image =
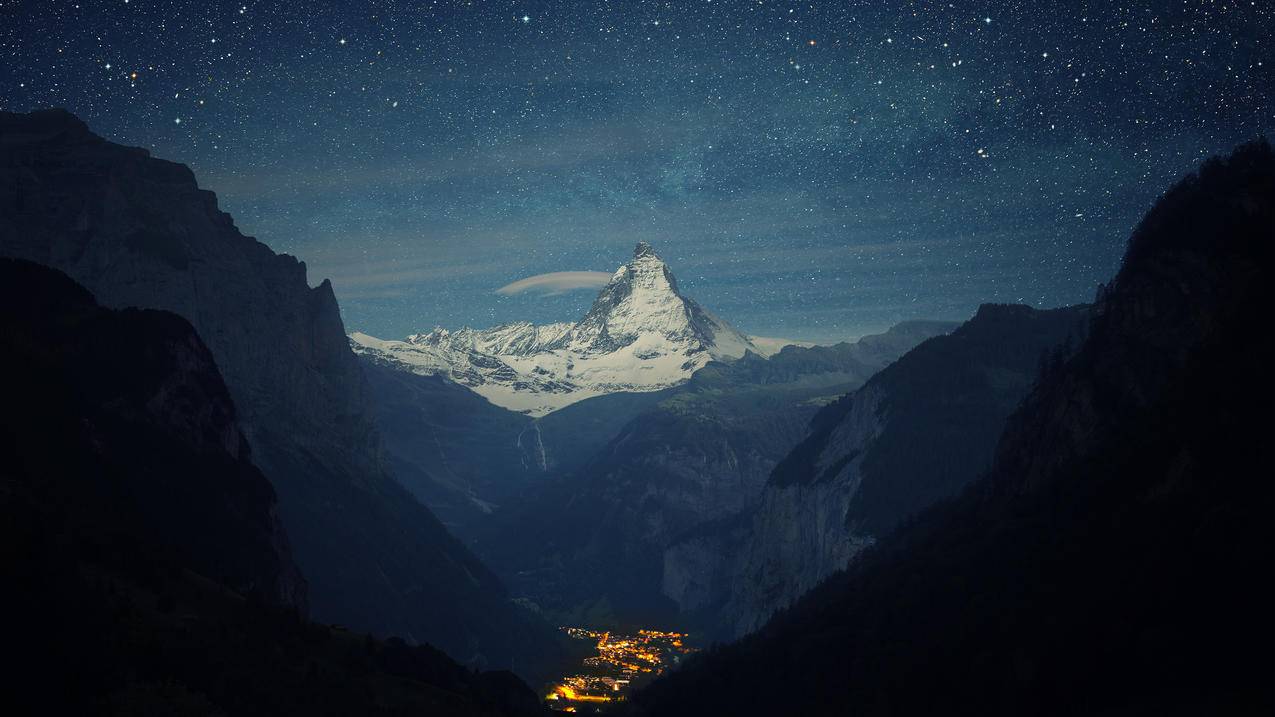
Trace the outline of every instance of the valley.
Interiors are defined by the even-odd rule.
[[[1067,4],[1043,14],[1029,4],[739,3],[327,3],[303,8],[173,1],[102,8],[54,1],[2,3],[0,105],[0,578],[12,651],[0,715],[234,717],[550,717],[567,713],[617,717],[1275,715],[1275,168],[1271,10],[1260,3]]]

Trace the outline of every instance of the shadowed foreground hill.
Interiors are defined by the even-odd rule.
[[[385,469],[368,386],[347,341],[330,282],[309,287],[304,264],[240,233],[211,192],[200,189],[190,168],[100,138],[68,112],[53,110],[24,114],[0,113],[0,254],[56,267],[88,289],[104,307],[140,307],[170,311],[189,321],[209,349],[230,394],[254,460],[278,494],[279,514],[309,588],[309,606],[318,620],[436,645],[468,665],[517,669],[530,677],[554,659],[558,650],[553,631],[510,601],[502,583]]]
[[[275,514],[275,491],[252,463],[228,393],[209,352],[186,320],[164,311],[101,309],[87,291],[57,271],[28,262],[0,259],[0,381],[6,401],[0,414],[0,449],[4,462],[0,491],[0,567],[10,660],[0,707],[7,714],[220,715],[333,714],[538,714],[537,696],[509,673],[472,673],[431,647],[409,647],[400,641],[382,642],[307,622],[303,617],[305,589]]]
[[[748,639],[707,655],[635,696],[649,714],[843,714],[870,715],[927,714],[1271,714],[1275,707],[1271,677],[1275,672],[1275,543],[1272,528],[1275,470],[1271,437],[1274,425],[1272,264],[1275,241],[1275,157],[1263,140],[1240,148],[1228,159],[1210,161],[1164,196],[1133,233],[1121,272],[1099,298],[1088,337],[1073,356],[1048,369],[1007,425],[989,475],[958,498],[927,511]]]

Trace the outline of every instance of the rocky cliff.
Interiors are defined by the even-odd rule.
[[[120,146],[93,135],[80,120],[60,110],[0,116],[0,253],[54,266],[86,286],[107,307],[157,307],[187,318],[210,349],[238,410],[254,459],[278,491],[281,516],[310,587],[311,605],[316,618],[374,632],[433,642],[462,660],[506,667],[520,654],[524,666],[544,642],[507,597],[496,578],[446,532],[440,523],[384,470],[365,378],[347,342],[330,283],[308,286],[304,264],[240,233],[185,166],[150,157],[145,150]]]
[[[1275,548],[1271,509],[1275,496],[1275,401],[1275,152],[1260,140],[1206,164],[1163,196],[1132,235],[1122,269],[1098,299],[1085,340],[1073,354],[1048,362],[1033,390],[1008,420],[988,475],[955,498],[924,511],[749,637],[671,675],[634,700],[651,714],[980,714],[1266,714],[1275,709],[1274,650]]]
[[[812,420],[809,435],[774,468],[744,531],[736,529],[724,535],[700,532],[671,545],[664,557],[664,591],[686,613],[699,613],[709,629],[733,638],[756,629],[777,610],[788,605],[909,516],[957,492],[987,469],[1006,418],[1028,391],[1043,359],[1082,333],[1086,308],[1037,311],[1025,306],[986,306],[953,333],[927,340],[869,379],[863,387],[823,409]],[[704,573],[715,576],[716,594],[702,586]]]
[[[162,546],[172,559],[245,595],[306,611],[306,588],[278,519],[275,491],[252,462],[250,449],[238,426],[235,409],[211,355],[187,321],[167,312],[99,308],[91,295],[60,272],[29,262],[0,258],[0,375],[6,398],[0,438],[6,458],[6,507],[30,501],[42,509],[12,520],[39,522],[43,533],[71,543],[91,543],[104,551],[117,550],[133,541]]]
[[[100,308],[88,291],[54,269],[22,260],[0,259],[0,386],[6,399],[0,415],[0,451],[6,464],[0,482],[0,582],[9,588],[0,597],[5,614],[15,617],[5,634],[15,656],[0,703],[7,714],[199,715],[360,714],[543,715],[537,695],[509,673],[475,673],[428,646],[411,647],[396,639],[386,642],[305,621],[305,584],[289,553],[270,482],[251,462],[251,452],[235,420],[235,408],[210,354],[187,320],[166,311]]]
[[[671,604],[660,594],[662,550],[684,533],[712,521],[725,520],[752,506],[774,465],[804,437],[811,416],[923,340],[954,328],[946,322],[905,322],[885,333],[830,347],[787,347],[767,360],[750,352],[736,361],[708,363],[681,386],[645,396],[651,401],[612,408],[639,411],[623,425],[610,427],[614,434],[568,474],[546,485],[518,509],[496,517],[497,525],[478,549],[508,576],[513,590],[559,609],[579,608],[585,602],[604,599],[617,614],[654,619],[669,619]],[[582,414],[564,425],[559,421],[597,401],[613,405],[620,394],[590,399],[540,419],[549,457],[562,457],[562,429],[591,422]],[[522,538],[532,533],[540,539],[532,545]]]

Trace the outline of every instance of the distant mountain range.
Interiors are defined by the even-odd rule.
[[[483,331],[438,329],[397,343],[351,334],[375,397],[388,461],[399,480],[499,571],[517,595],[561,618],[605,602],[604,614],[657,619],[671,615],[669,600],[660,595],[661,552],[680,534],[707,522],[733,516],[752,505],[772,468],[804,435],[810,417],[924,340],[955,328],[951,322],[911,321],[857,341],[822,347],[747,337],[684,296],[669,268],[644,241],[604,288],[585,317],[575,324],[512,324]],[[759,342],[773,353],[764,359]]]
[[[618,268],[584,317],[576,323],[558,323],[540,326],[523,322],[481,330],[466,328],[454,331],[440,328],[399,341],[384,340],[357,332],[350,334],[353,350],[422,375],[442,375],[481,394],[496,405],[538,417],[583,399],[612,393],[654,391],[679,384],[712,360],[740,358],[747,352],[768,355],[785,343],[770,339],[755,342],[681,293],[671,270],[647,242],[639,242],[630,261]]]

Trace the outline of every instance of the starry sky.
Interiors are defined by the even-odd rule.
[[[102,136],[190,165],[244,232],[308,262],[311,283],[332,277],[348,328],[390,338],[433,327],[577,319],[594,297],[588,272],[612,271],[645,239],[669,262],[686,293],[748,333],[824,342],[859,335],[911,318],[964,319],[987,300],[1053,306],[1086,301],[1117,268],[1129,230],[1157,195],[1201,160],[1275,128],[1275,4],[1268,0],[1143,2],[809,2],[697,0],[670,2],[188,2],[184,0],[0,0],[0,108],[14,112],[57,105],[78,113]],[[572,272],[580,287],[533,281],[499,292],[513,282],[549,272]]]

